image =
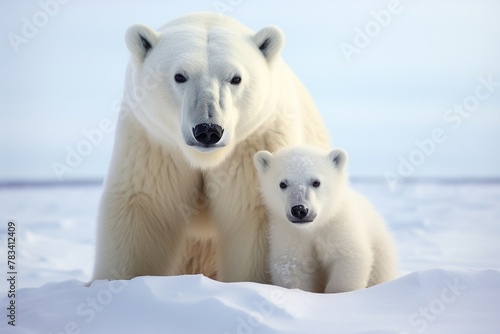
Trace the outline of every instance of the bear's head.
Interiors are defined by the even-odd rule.
[[[298,227],[318,226],[330,219],[342,200],[344,189],[347,185],[347,177],[346,166],[348,158],[347,153],[341,149],[335,149],[330,152],[326,152],[318,148],[309,146],[297,146],[282,149],[272,154],[267,151],[259,151],[254,156],[254,163],[259,177],[260,189],[263,201],[272,215],[284,218],[279,220],[287,221]]]
[[[274,111],[273,83],[277,81],[273,69],[279,66],[281,51],[284,45],[284,35],[277,27],[268,27],[254,33],[237,21],[219,14],[202,14],[184,16],[169,23],[157,31],[143,25],[135,25],[129,28],[126,34],[126,43],[132,56],[127,77],[126,97],[131,111],[150,133],[161,142],[176,145],[194,167],[205,168],[216,166],[231,154],[236,145],[262,126]]]

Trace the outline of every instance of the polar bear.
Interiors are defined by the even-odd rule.
[[[125,89],[118,122],[113,153],[100,204],[97,230],[96,255],[93,279],[127,279],[142,275],[168,275],[202,272],[223,281],[270,282],[269,274],[266,269],[267,246],[266,227],[267,222],[266,211],[260,201],[257,177],[253,164],[253,155],[260,150],[274,151],[284,146],[305,143],[328,147],[328,137],[322,121],[308,92],[280,56],[285,42],[284,34],[279,28],[270,26],[254,32],[234,19],[215,13],[194,13],[175,19],[157,30],[141,24],[129,27],[125,38],[131,57],[126,74]]]
[[[393,241],[384,224],[382,219],[368,201],[349,187],[347,177],[346,166],[348,158],[347,153],[341,149],[334,149],[329,152],[319,148],[310,146],[297,146],[282,149],[272,154],[267,151],[261,151],[255,154],[254,163],[259,175],[260,188],[263,201],[268,208],[270,217],[269,235],[270,251],[269,265],[273,284],[289,288],[298,288],[306,291],[325,292],[329,293],[351,291],[384,282],[395,277],[396,271],[396,254]]]

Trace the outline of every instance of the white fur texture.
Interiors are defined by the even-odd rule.
[[[104,188],[98,223],[96,260],[93,279],[110,279],[129,278],[141,275],[172,275],[178,273],[187,235],[212,238],[215,230],[218,259],[217,278],[223,281],[241,281],[270,282],[266,269],[267,247],[267,217],[265,208],[261,205],[257,179],[252,160],[254,153],[263,149],[274,151],[284,146],[305,143],[328,147],[328,139],[320,117],[307,91],[281,58],[280,53],[284,45],[284,34],[276,27],[267,27],[255,33],[233,19],[217,14],[189,14],[170,22],[157,31],[143,25],[132,26],[127,32],[126,41],[132,57],[126,75],[125,89],[112,160]],[[214,147],[199,147],[193,144],[193,126],[204,122],[220,125],[225,130],[221,139]],[[176,81],[177,73],[187,79],[182,84]],[[239,84],[230,83],[235,76],[242,77]]]
[[[253,159],[259,175],[262,198],[268,208],[270,217],[269,237],[270,241],[270,270],[273,284],[289,288],[299,288],[306,291],[314,291],[331,293],[350,291],[381,283],[394,278],[396,274],[396,253],[393,241],[381,217],[367,200],[349,187],[346,174],[347,152],[338,149],[328,152],[314,147],[299,146],[282,149],[272,154],[266,151],[258,152]],[[300,221],[289,212],[296,204],[308,208],[308,214]]]

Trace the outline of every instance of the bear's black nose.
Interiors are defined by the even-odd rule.
[[[297,218],[300,219],[304,218],[307,214],[308,212],[308,208],[307,208],[302,205],[296,205],[291,208],[291,212],[292,216]]]
[[[205,124],[200,124],[193,128],[193,134],[197,142],[198,142],[204,146],[208,147],[219,142],[222,136],[224,131],[221,126],[215,124],[211,124],[203,123]]]

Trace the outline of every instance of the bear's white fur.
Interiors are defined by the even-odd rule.
[[[270,220],[269,232],[270,252],[269,264],[273,284],[289,288],[299,288],[303,290],[329,293],[351,291],[384,282],[395,277],[396,271],[396,253],[392,238],[388,232],[382,219],[368,201],[349,187],[346,173],[347,153],[339,148],[329,152],[311,146],[298,146],[282,149],[272,154],[266,150],[255,154],[254,162],[259,175],[262,198],[269,210]]]
[[[321,119],[307,91],[281,58],[280,53],[284,46],[284,35],[277,27],[267,27],[255,33],[235,20],[218,14],[199,13],[180,17],[156,31],[144,25],[134,25],[126,32],[126,43],[131,53],[131,59],[127,70],[124,95],[116,134],[114,152],[105,184],[99,212],[96,258],[93,279],[126,279],[141,275],[173,275],[183,272],[186,244],[193,237],[212,238],[217,256],[217,278],[223,281],[241,281],[270,282],[266,269],[267,245],[266,229],[267,221],[266,209],[261,205],[256,173],[253,164],[253,155],[260,150],[274,151],[284,146],[305,143],[328,147],[328,139]],[[190,258],[189,267],[202,268],[211,260],[206,257]]]

